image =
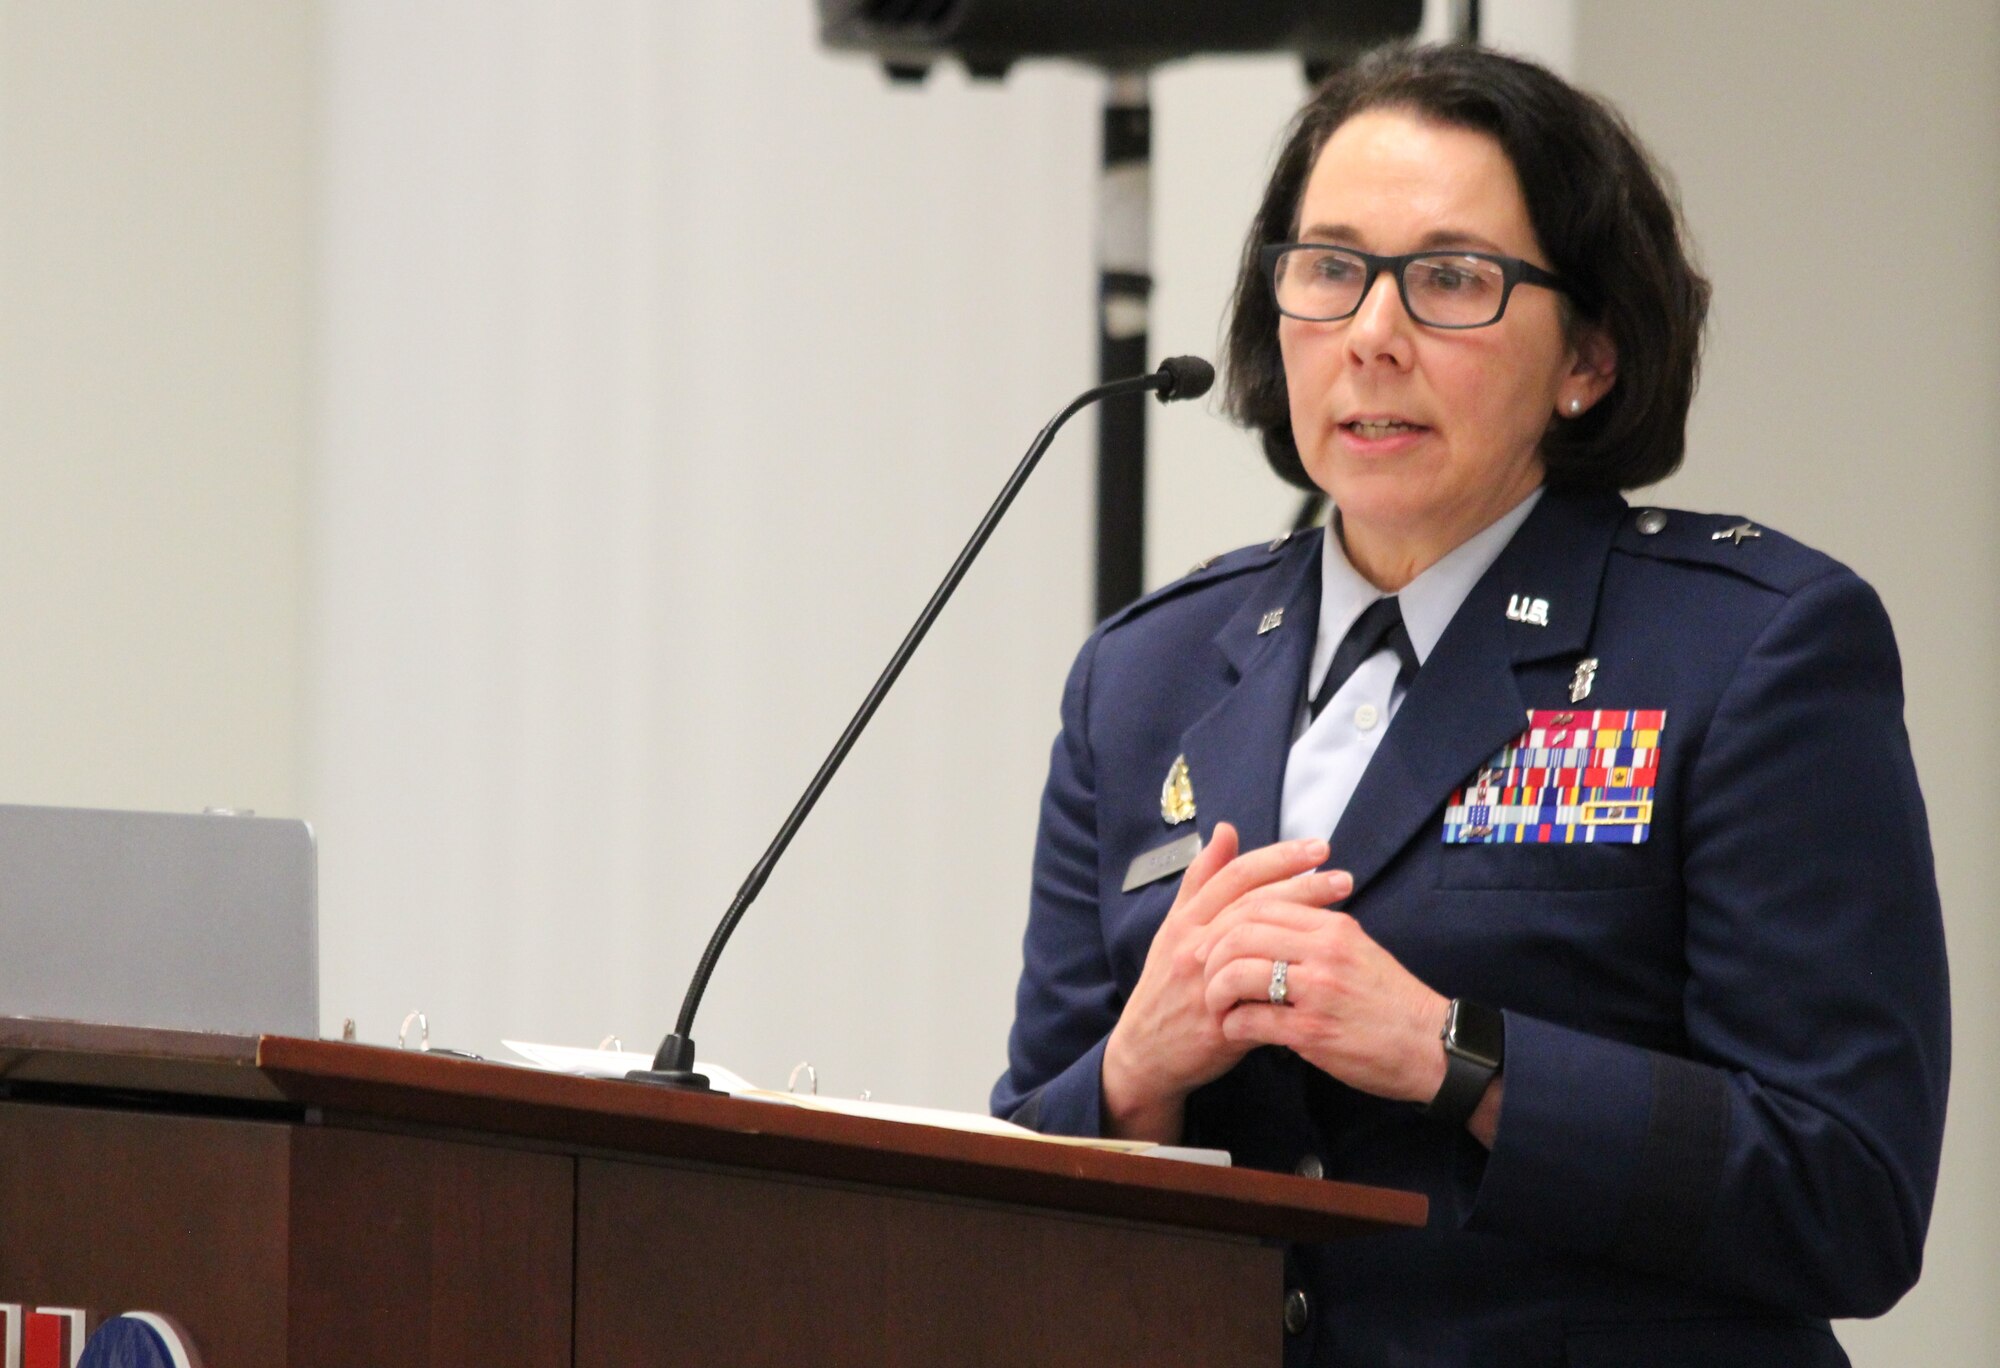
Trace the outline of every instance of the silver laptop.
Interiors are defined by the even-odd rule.
[[[232,815],[148,813],[0,805],[0,1016],[50,1017],[122,1025],[313,1037],[318,1034],[318,963],[315,842],[305,822]]]

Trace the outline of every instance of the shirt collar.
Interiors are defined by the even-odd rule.
[[[1404,623],[1420,664],[1427,659],[1467,595],[1522,525],[1544,493],[1539,486],[1515,506],[1418,575],[1397,594]],[[1317,689],[1339,644],[1360,614],[1383,594],[1350,564],[1331,517],[1325,530],[1319,624],[1309,676],[1309,692]]]

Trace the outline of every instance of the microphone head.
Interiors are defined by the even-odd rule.
[[[1156,395],[1161,403],[1198,398],[1208,392],[1215,379],[1214,367],[1206,360],[1196,356],[1187,355],[1169,358],[1162,362],[1156,373],[1157,384]]]

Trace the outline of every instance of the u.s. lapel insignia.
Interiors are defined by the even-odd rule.
[[[1573,703],[1581,702],[1588,697],[1592,689],[1600,661],[1595,657],[1582,659],[1578,664],[1569,689],[1569,700]]]
[[[1268,633],[1281,625],[1284,617],[1284,609],[1280,607],[1269,610],[1261,616],[1256,632],[1260,636]]]
[[[1528,728],[1490,759],[1467,784],[1452,793],[1446,807],[1442,840],[1448,844],[1637,844],[1647,841],[1652,823],[1665,710],[1529,712]]]
[[[1196,808],[1187,761],[1183,754],[1175,758],[1164,781],[1161,793],[1161,816],[1170,825],[1176,825],[1196,817]]]
[[[1548,626],[1550,606],[1547,600],[1523,595],[1510,595],[1506,616],[1508,620],[1544,627]]]

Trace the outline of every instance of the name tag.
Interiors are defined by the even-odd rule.
[[[1528,728],[1490,759],[1470,781],[1452,794],[1445,812],[1443,839],[1446,844],[1501,844],[1644,843],[1650,834],[1662,732],[1667,718],[1664,710],[1590,711],[1530,711]]]
[[[1203,847],[1199,832],[1192,832],[1138,856],[1130,863],[1121,891],[1129,892],[1163,878],[1180,873],[1188,867]]]

